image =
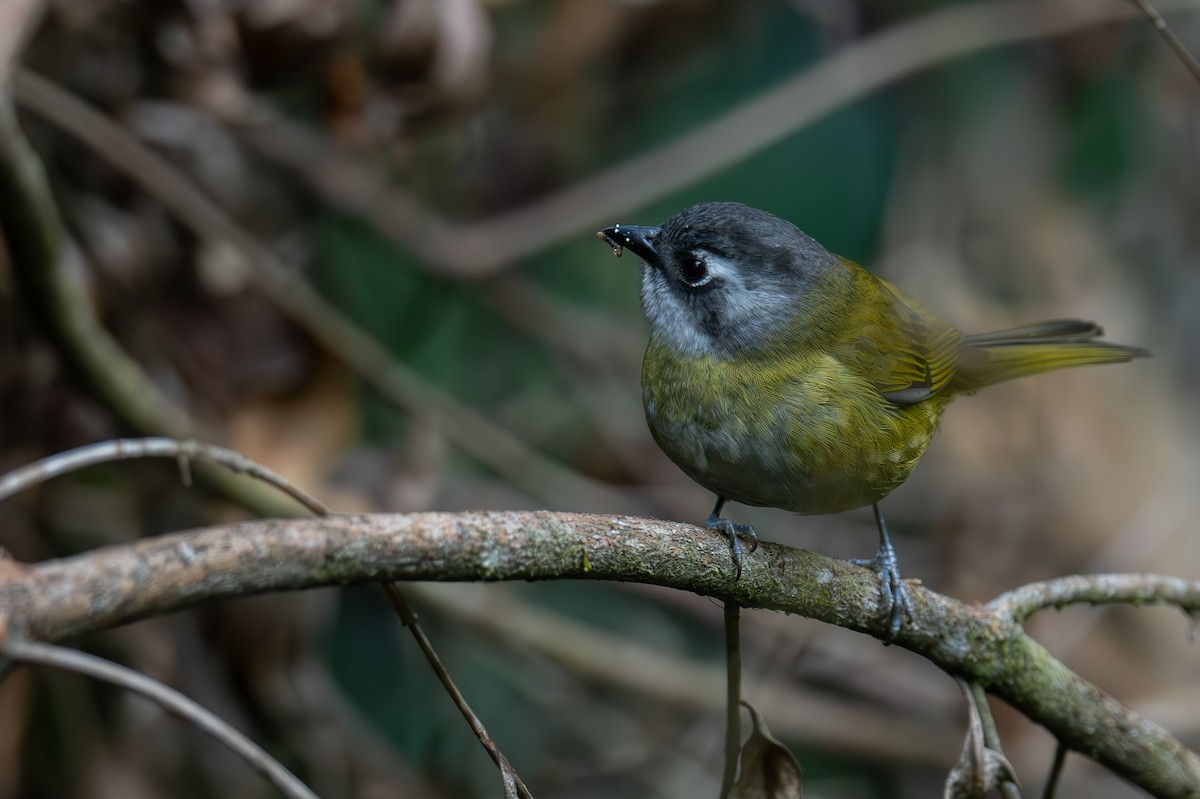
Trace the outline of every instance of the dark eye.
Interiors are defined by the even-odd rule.
[[[698,258],[692,258],[687,260],[683,261],[680,271],[682,276],[685,281],[694,286],[699,285],[705,282],[709,276],[709,271],[706,263],[702,260]]]

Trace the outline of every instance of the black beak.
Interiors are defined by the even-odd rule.
[[[614,247],[614,251],[619,257],[621,248],[626,248],[649,264],[654,266],[661,265],[661,258],[655,247],[655,242],[660,232],[660,227],[653,227],[622,225],[618,225],[600,230],[596,235]]]

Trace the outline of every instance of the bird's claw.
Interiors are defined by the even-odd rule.
[[[706,519],[704,524],[705,528],[723,533],[730,541],[731,556],[735,569],[735,580],[741,577],[744,550],[741,539],[746,538],[749,542],[749,552],[754,553],[758,547],[758,537],[752,526],[747,524],[738,524],[712,514]]]
[[[890,546],[886,548],[881,547],[873,559],[851,559],[852,563],[874,570],[880,579],[880,590],[883,603],[884,613],[888,620],[888,642],[893,641],[898,636],[904,617],[912,617],[913,609],[908,591],[899,570],[895,551]]]

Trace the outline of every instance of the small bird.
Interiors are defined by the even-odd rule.
[[[992,333],[965,335],[887,282],[829,251],[789,222],[762,210],[729,201],[686,207],[660,227],[615,225],[597,233],[619,255],[624,247],[643,259],[641,300],[652,329],[641,372],[645,416],[656,443],[690,477],[716,495],[716,504],[704,525],[728,536],[737,577],[741,575],[744,537],[755,550],[758,538],[751,527],[721,517],[726,501],[779,508],[801,514],[826,514],[873,505],[881,539],[875,558],[853,561],[878,571],[892,638],[911,607],[878,503],[906,479],[928,447],[945,409],[954,398],[1001,381],[1073,366],[1122,362],[1150,354],[1144,349],[1098,341],[1102,328],[1091,322],[1071,319],[1047,321]]]

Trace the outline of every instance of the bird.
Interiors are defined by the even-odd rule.
[[[879,502],[907,479],[930,444],[945,409],[955,398],[1006,380],[1074,366],[1123,362],[1150,355],[1145,349],[1098,340],[1104,331],[1092,321],[1056,319],[988,333],[965,335],[887,281],[829,251],[790,222],[768,212],[736,202],[707,202],[681,209],[660,226],[614,225],[596,233],[619,256],[626,249],[641,259],[641,302],[651,329],[640,376],[645,417],[654,441],[687,476],[717,496],[704,525],[728,537],[736,579],[741,579],[745,538],[753,554],[758,542],[756,530],[721,515],[727,502],[778,508],[798,514],[830,514],[872,505],[880,537],[875,557],[851,561],[878,572],[888,635],[894,639],[912,608]]]

